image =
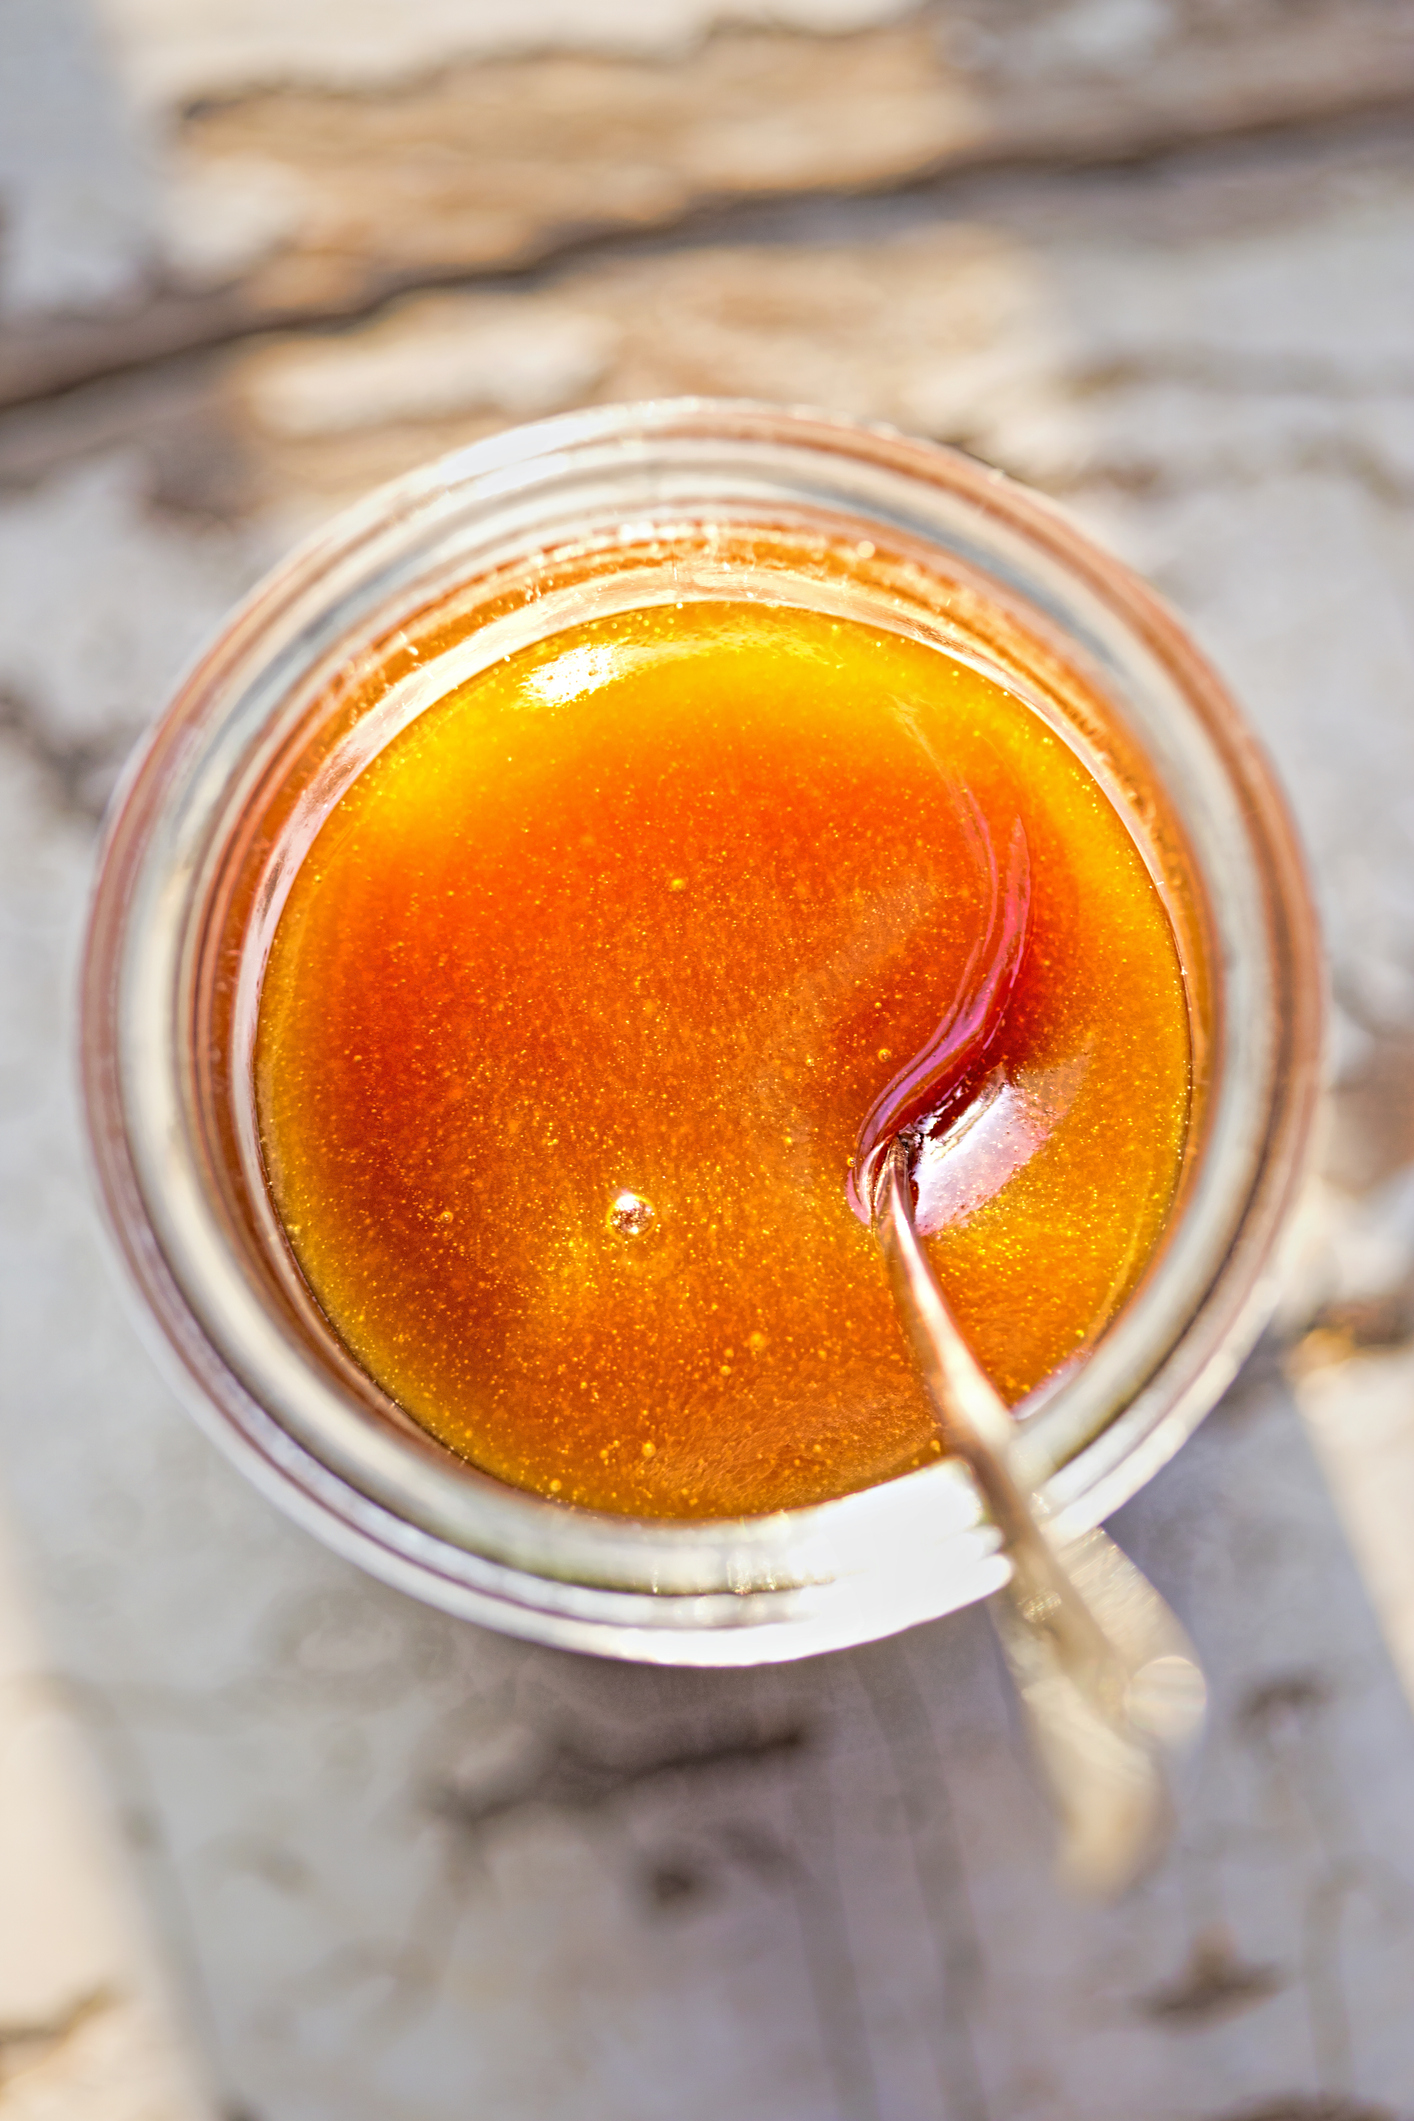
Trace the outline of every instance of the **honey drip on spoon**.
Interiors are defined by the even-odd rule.
[[[1027,933],[1031,883],[1029,854],[1023,822],[1015,818],[1000,860],[986,820],[970,791],[958,791],[969,843],[987,884],[985,924],[967,960],[952,1003],[929,1041],[897,1072],[872,1105],[862,1125],[846,1186],[853,1211],[868,1225],[873,1220],[873,1200],[882,1160],[896,1136],[917,1143],[946,1125],[960,1093],[978,1077],[1005,1018],[1022,959]]]

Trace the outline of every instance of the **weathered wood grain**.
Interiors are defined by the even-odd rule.
[[[736,203],[920,184],[974,169],[1105,164],[1300,122],[1414,109],[1414,7],[1405,0],[1320,0],[1298,7],[1153,6],[1114,10],[1059,4],[998,13],[942,6],[845,37],[724,29],[677,59],[563,53],[446,67],[429,80],[391,92],[355,94],[287,88],[214,100],[187,113],[168,146],[166,266],[136,300],[109,305],[100,316],[13,321],[0,334],[0,405],[69,386],[82,379],[268,328],[357,316],[407,289],[531,266],[591,241],[672,228]]]

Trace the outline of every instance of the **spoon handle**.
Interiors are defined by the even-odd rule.
[[[1044,1529],[1045,1504],[1018,1485],[1011,1468],[1013,1418],[966,1343],[937,1282],[915,1227],[908,1147],[896,1137],[884,1159],[875,1191],[875,1224],[895,1298],[938,1421],[945,1450],[967,1464],[1012,1564],[1012,1580],[993,1602],[993,1616],[1061,1822],[1060,1874],[1079,1889],[1098,1894],[1119,1892],[1148,1865],[1165,1840],[1171,1811],[1161,1752],[1192,1739],[1202,1719],[1206,1687],[1187,1636],[1160,1597],[1104,1533],[1096,1530],[1058,1551]]]

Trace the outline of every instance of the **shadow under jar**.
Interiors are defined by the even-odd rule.
[[[776,408],[692,400],[594,410],[498,436],[389,486],[295,553],[257,590],[190,675],[127,782],[104,849],[85,970],[83,1053],[91,1134],[108,1221],[161,1349],[195,1414],[274,1500],[365,1568],[446,1610],[541,1641],[647,1661],[710,1665],[790,1658],[873,1638],[987,1596],[1008,1571],[967,1474],[920,1451],[838,1479],[853,1492],[729,1516],[634,1514],[632,1483],[577,1507],[470,1463],[386,1391],[316,1300],[272,1195],[258,1098],[263,991],[284,912],[322,827],[441,702],[565,638],[589,644],[662,614],[733,609],[884,640],[883,654],[934,655],[1012,697],[1085,773],[1121,822],[1164,910],[1176,955],[1191,1066],[1186,1126],[1164,1225],[1095,1335],[1020,1400],[1016,1464],[1064,1539],[1099,1523],[1166,1461],[1224,1389],[1272,1307],[1272,1251],[1301,1175],[1317,1091],[1321,985],[1314,921],[1290,824],[1266,768],[1218,681],[1161,603],[1047,503],[958,455],[884,431]],[[523,1204],[514,1191],[484,1205],[514,1232]],[[628,1193],[609,1207],[631,1240],[640,1210]],[[770,1300],[771,1246],[752,1264]]]

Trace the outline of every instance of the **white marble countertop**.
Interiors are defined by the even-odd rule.
[[[1164,2],[1034,6],[1025,32],[1067,94],[1152,110],[1162,66],[1171,129],[1116,167],[1072,144],[1038,169],[1005,131],[1024,85],[1019,43],[1002,65],[979,10],[861,8],[770,31],[773,67],[794,36],[819,98],[826,59],[883,79],[905,37],[950,35],[1003,146],[968,165],[841,190],[797,158],[790,206],[758,176],[714,222],[674,194],[652,243],[602,233],[514,283],[432,256],[405,299],[383,307],[388,216],[359,223],[373,296],[331,337],[328,254],[278,98],[222,72],[214,5],[208,106],[164,124],[117,102],[80,0],[22,0],[0,35],[51,64],[54,122],[23,167],[28,259],[0,319],[0,1035],[0,2121],[599,2121],[756,2121],[1407,2121],[1414,2112],[1414,1563],[1414,451],[1414,133],[1394,60],[1383,100],[1357,66],[1275,111],[1216,109],[1204,35]],[[1306,839],[1329,937],[1335,1010],[1331,1123],[1274,1331],[1208,1425],[1114,1527],[1199,1640],[1215,1709],[1161,1870],[1116,1909],[1077,1909],[1048,1883],[1046,1830],[984,1620],[970,1614],[855,1653],[769,1671],[697,1676],[600,1665],[480,1634],[374,1585],[273,1515],[178,1412],[132,1329],[100,1255],[81,1159],[71,1063],[74,966],[102,804],[120,761],[195,644],[290,538],[378,479],[530,409],[698,388],[813,399],[956,441],[1051,492],[1170,596],[1231,680],[1284,778]],[[160,250],[200,157],[228,161],[238,133],[286,207],[246,222],[235,298],[175,292]],[[432,86],[374,70],[356,97],[328,99],[329,157],[406,173],[411,133],[378,115],[399,98],[435,131]],[[685,107],[750,41],[736,29],[711,42],[591,54],[603,110],[653,67]],[[108,19],[159,103],[170,11],[125,0]],[[64,221],[65,128],[85,135],[108,221]],[[1231,10],[1232,82],[1258,80],[1257,8]],[[277,267],[291,290],[281,328],[255,333]],[[37,384],[44,349],[75,380],[58,396]],[[0,79],[0,118],[38,77]],[[156,315],[186,341],[138,341]]]

